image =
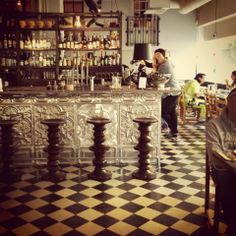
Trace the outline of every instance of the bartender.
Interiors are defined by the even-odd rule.
[[[174,90],[167,94],[169,95],[163,95],[162,100],[162,117],[167,123],[170,130],[170,132],[165,134],[165,137],[168,138],[173,139],[177,139],[178,135],[177,116],[176,108],[178,103],[178,98],[180,94],[180,87],[177,81],[176,80],[173,68],[173,64],[170,62],[166,56],[166,52],[164,49],[160,48],[155,50],[153,57],[153,62],[151,63],[145,61],[145,65],[148,67],[153,68],[153,71],[159,74],[168,74],[170,75],[169,79],[165,85],[165,88],[168,88],[172,90]]]

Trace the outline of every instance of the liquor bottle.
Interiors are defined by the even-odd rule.
[[[70,32],[69,34],[70,48],[73,49],[74,49],[74,45],[73,32]]]
[[[46,49],[47,47],[48,49],[47,39],[46,32],[43,32],[42,44],[42,48]]]
[[[101,36],[102,35],[96,37],[96,48],[99,49],[101,48]]]
[[[35,49],[36,47],[36,42],[35,33],[32,33],[32,42],[31,40],[32,44],[32,49]]]
[[[103,43],[105,49],[109,49],[109,43],[107,38],[104,34]]]
[[[43,66],[43,56],[41,51],[39,54],[39,65],[40,67]]]
[[[45,56],[47,55],[44,55],[43,58],[42,66],[44,67],[48,66],[47,61],[47,57],[50,55]]]
[[[112,57],[108,52],[107,54],[107,65],[110,66],[112,65]]]
[[[116,53],[116,65],[120,65],[120,53],[118,53],[120,52]]]
[[[87,37],[85,36],[84,35],[82,48],[85,49],[87,48],[88,40],[87,42]]]
[[[87,46],[88,49],[92,49],[93,48],[93,44],[92,39],[89,35],[88,37]]]
[[[24,38],[23,34],[20,34],[20,49],[24,49]]]
[[[31,60],[31,66],[35,67],[36,65],[36,58],[34,50],[32,53]]]
[[[107,66],[108,64],[108,57],[106,52],[105,51],[104,60],[104,66]]]
[[[113,52],[112,57],[112,64],[113,66],[118,64],[115,63],[117,63],[116,58],[115,52]]]
[[[105,61],[103,55],[103,53],[101,51],[100,64],[102,66],[106,65],[105,64]]]
[[[7,36],[8,35],[4,34],[3,39],[3,48],[6,49],[8,48],[8,45]]]
[[[107,35],[106,40],[105,46],[104,44],[105,49],[109,49],[111,45],[111,42],[110,37],[111,36]]]
[[[15,50],[16,46],[16,38],[14,32],[12,35],[12,46]]]
[[[7,45],[7,46],[10,50],[12,47],[12,41],[11,34],[8,34]]]
[[[71,47],[70,40],[70,32],[67,38],[66,47],[68,49],[72,48]]]

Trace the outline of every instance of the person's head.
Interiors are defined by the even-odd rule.
[[[236,122],[236,88],[232,90],[231,91],[227,97],[227,102],[226,106],[229,117],[232,121],[234,121],[235,124]]]
[[[158,50],[157,48],[154,52],[155,57],[159,63],[163,62],[165,60],[166,52],[164,49],[160,48]]]
[[[232,71],[231,76],[232,81],[233,79],[233,84],[236,84],[236,71]]]
[[[198,81],[200,83],[198,84],[203,84],[205,81],[205,77],[207,76],[203,73],[200,73],[196,74],[196,75],[194,79]]]

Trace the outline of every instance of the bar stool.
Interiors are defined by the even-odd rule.
[[[94,126],[94,135],[93,139],[94,141],[93,145],[88,148],[94,153],[95,157],[93,161],[93,163],[95,167],[94,171],[87,176],[90,178],[99,181],[105,181],[111,179],[112,175],[110,171],[105,169],[106,161],[104,158],[104,155],[107,150],[109,150],[109,147],[103,144],[105,141],[105,137],[104,133],[106,124],[111,123],[110,119],[105,118],[101,117],[97,117],[87,120],[87,123],[95,125]]]
[[[136,123],[138,123],[139,127],[138,128],[140,132],[140,136],[138,140],[138,144],[133,148],[139,151],[139,169],[134,172],[133,172],[132,176],[135,178],[143,180],[151,180],[155,178],[156,178],[156,172],[150,169],[150,159],[149,161],[151,151],[155,149],[153,147],[150,143],[151,139],[149,135],[150,129],[150,125],[158,121],[154,118],[148,118],[144,117],[142,118],[136,118],[132,120]]]
[[[66,177],[66,173],[62,171],[60,166],[59,163],[59,157],[61,146],[60,148],[59,139],[59,126],[65,123],[65,119],[46,119],[41,121],[41,125],[42,124],[47,126],[47,128],[48,146],[43,150],[48,153],[47,157],[48,163],[47,161],[47,166],[48,172],[44,175],[42,177],[43,180],[50,180],[48,181],[58,182],[64,180]]]
[[[12,158],[15,152],[14,137],[14,130],[13,126],[18,123],[18,121],[14,119],[2,119],[4,120],[0,120],[1,134],[2,147],[1,151],[2,159],[2,169],[0,175],[0,180],[2,180],[8,182],[20,180],[20,173],[17,173],[13,167],[12,162]]]

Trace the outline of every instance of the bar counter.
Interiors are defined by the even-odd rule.
[[[146,89],[146,90],[129,89],[129,88],[100,90],[90,91],[86,90],[66,91],[45,90],[47,88],[31,87],[25,88],[12,88],[0,93],[0,112],[2,120],[13,116],[19,121],[16,127],[17,132],[15,140],[17,151],[13,161],[17,164],[24,165],[46,163],[46,157],[43,149],[46,145],[46,128],[40,123],[43,119],[50,118],[63,118],[67,121],[61,128],[61,143],[63,147],[63,151],[60,159],[61,163],[79,164],[80,163],[92,162],[93,157],[89,148],[92,144],[92,126],[86,122],[90,117],[101,116],[111,119],[112,122],[106,126],[105,136],[106,138],[106,144],[110,146],[110,150],[106,154],[106,158],[109,163],[119,164],[137,162],[138,160],[138,153],[133,148],[137,144],[139,134],[137,125],[133,121],[134,118],[141,117],[154,117],[159,121],[151,126],[151,144],[156,148],[151,154],[151,162],[159,167],[160,161],[161,107],[161,95],[169,90]]]

